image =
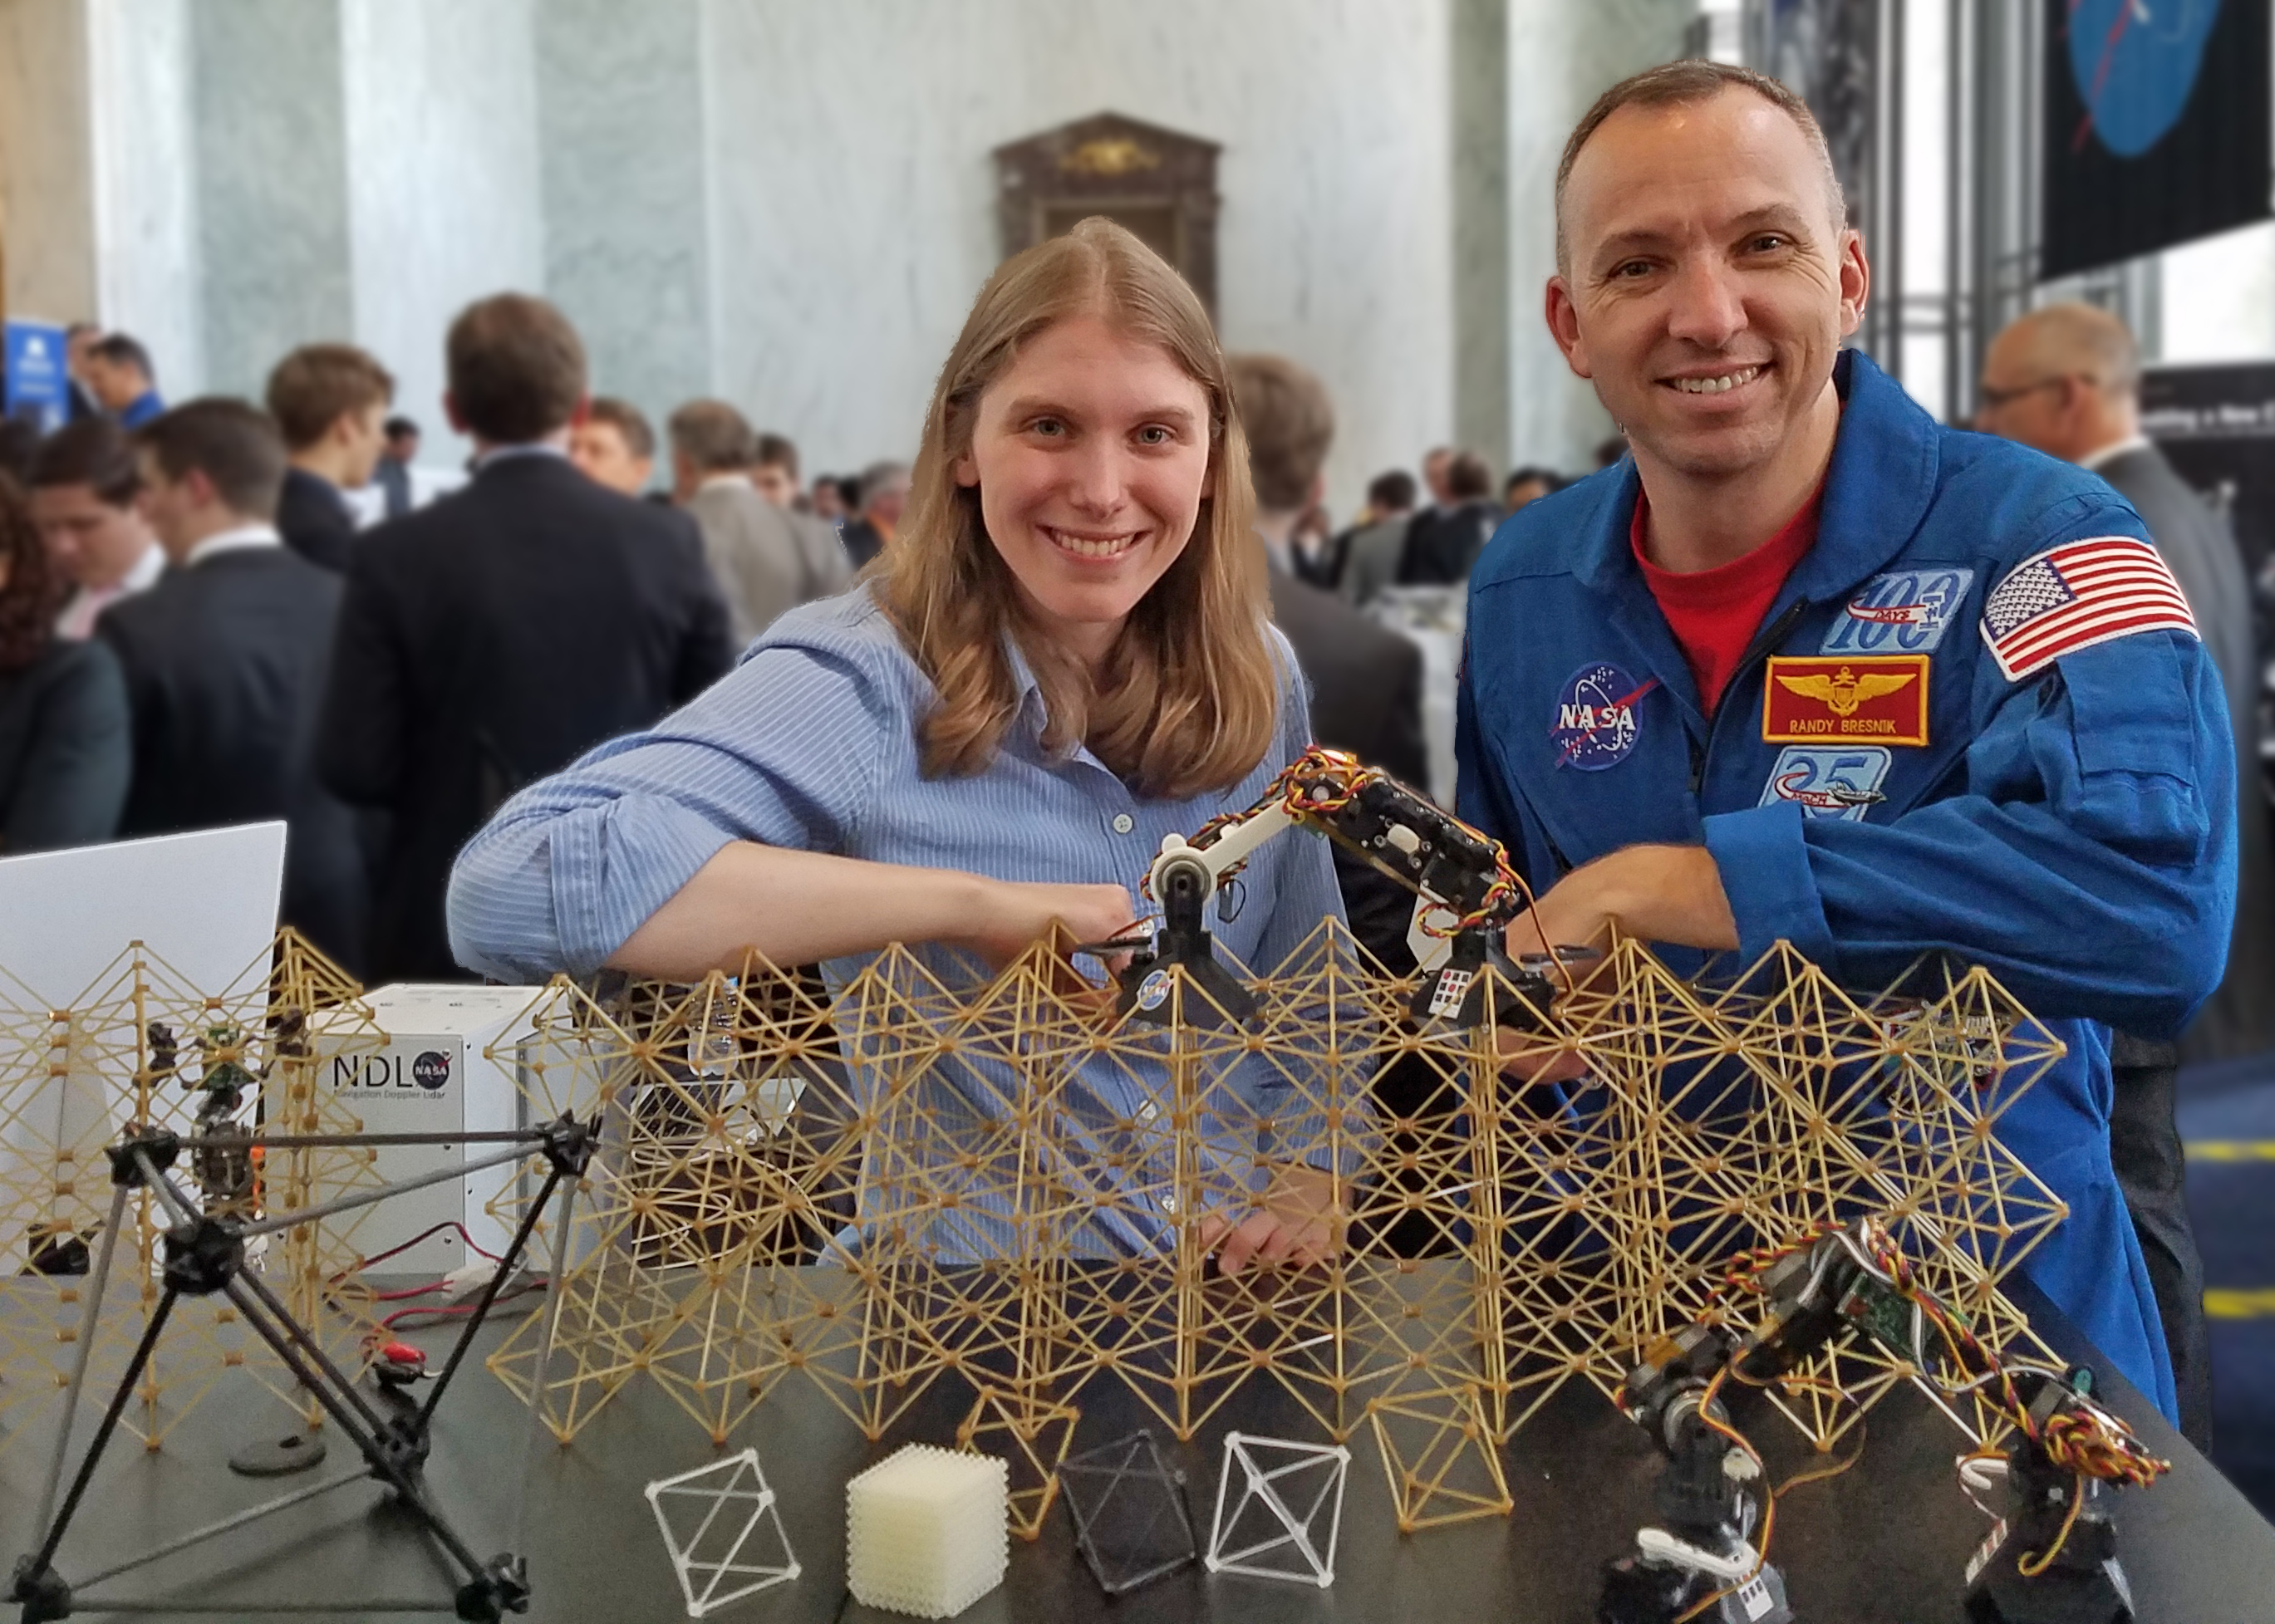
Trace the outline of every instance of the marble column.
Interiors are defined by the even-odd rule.
[[[204,375],[192,94],[191,11],[185,0],[0,0],[0,208],[6,212],[8,308],[57,321],[88,319],[135,335],[151,350],[162,388],[175,396],[197,390]]]
[[[154,357],[161,389],[170,398],[183,397],[204,388],[206,370],[201,308],[203,285],[193,125],[193,7],[189,0],[87,0],[89,21],[98,321],[140,338]]]
[[[208,387],[260,400],[268,371],[285,352],[304,343],[349,338],[355,328],[355,305],[349,253],[349,189],[338,6],[300,0],[198,0],[193,47],[197,174]]]
[[[578,325],[592,360],[593,392],[629,398],[661,429],[666,414],[683,400],[715,392],[716,324],[711,258],[709,152],[707,147],[706,14],[705,0],[644,0],[635,7],[613,0],[540,0],[534,15],[538,123],[543,153],[544,267],[548,292]],[[770,159],[754,153],[721,155],[737,185],[762,177]],[[740,85],[723,87],[732,96],[748,93]]]
[[[1682,56],[1685,27],[1697,11],[1696,0],[1508,0],[1508,52],[1510,389],[1510,448],[1515,461],[1543,463],[1576,474],[1593,470],[1592,449],[1614,429],[1587,383],[1572,376],[1545,324],[1541,308],[1546,281],[1554,274],[1553,184],[1562,147],[1573,126],[1596,97],[1625,75]]]

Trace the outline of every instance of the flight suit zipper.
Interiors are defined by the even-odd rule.
[[[1727,699],[1758,667],[1765,663],[1812,606],[1808,599],[1799,599],[1788,607],[1749,647],[1723,688],[1722,698]],[[1727,706],[1719,702],[1709,727],[1705,752],[1700,752],[1694,744],[1692,754],[1691,790],[1694,797],[1701,794],[1705,766]]]

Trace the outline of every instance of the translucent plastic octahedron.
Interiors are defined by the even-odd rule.
[[[1169,1470],[1151,1432],[1144,1430],[1065,1460],[1058,1469],[1080,1553],[1107,1595],[1122,1595],[1191,1562],[1198,1554],[1194,1532],[1185,1503],[1182,1476]]]
[[[795,1581],[802,1573],[781,1521],[776,1495],[766,1481],[755,1448],[747,1448],[733,1457],[648,1484],[645,1490],[676,1574],[690,1618],[700,1619],[732,1603],[780,1583]]]
[[[1209,1571],[1315,1584],[1323,1589],[1331,1586],[1349,1454],[1347,1447],[1249,1436],[1235,1431],[1227,1435],[1206,1562]],[[1242,1482],[1228,1513],[1227,1504],[1236,1471]]]
[[[1002,1582],[1009,1561],[1009,1486],[1006,1463],[999,1458],[911,1444],[854,1477],[848,1483],[848,1589],[862,1605],[933,1620],[950,1619]]]

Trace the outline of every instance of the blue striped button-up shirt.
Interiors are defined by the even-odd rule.
[[[1041,745],[1045,706],[1032,675],[1013,652],[1021,705],[992,765],[971,777],[926,778],[915,728],[935,692],[865,587],[787,613],[748,651],[736,671],[651,730],[609,743],[512,798],[458,857],[449,896],[450,939],[461,963],[507,979],[592,972],[723,847],[738,839],[885,863],[952,868],[1013,881],[1121,884],[1135,896],[1163,837],[1252,804],[1309,740],[1307,708],[1291,649],[1271,631],[1282,676],[1278,728],[1267,756],[1233,789],[1177,800],[1140,798],[1085,748],[1055,758]],[[1074,1205],[1100,1211],[1073,1242],[1079,1252],[1127,1252],[1160,1243],[1160,1217],[1175,1207],[1165,1189],[1167,1114],[1159,1068],[1085,1063],[1060,1114],[1085,1166],[1056,1170],[1082,1187]],[[1325,842],[1299,833],[1266,843],[1243,869],[1234,917],[1210,920],[1221,947],[1243,964],[1267,974],[1342,907]],[[1319,1104],[1341,1081],[1292,1080],[1282,1066],[1227,1059],[1203,1086],[1203,1124],[1215,1178],[1253,1190],[1274,1144],[1319,1145]],[[1020,1085],[980,1061],[936,1068],[922,1085],[934,1122],[984,1136],[1012,1114]],[[999,1224],[976,1213],[945,1250],[986,1256],[1012,1243]],[[864,1104],[880,1105],[882,1082],[858,1033],[841,1031]],[[975,984],[963,956],[920,946],[926,966],[953,988]],[[823,964],[833,993],[852,981],[877,956],[860,953]]]

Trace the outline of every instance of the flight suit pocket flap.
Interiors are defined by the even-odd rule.
[[[2178,657],[2161,636],[2089,649],[2062,659],[2059,664],[2070,701],[2084,820],[2097,833],[2144,860],[2170,863],[2193,862],[2209,832],[2204,809],[2198,793],[2197,727]]]

